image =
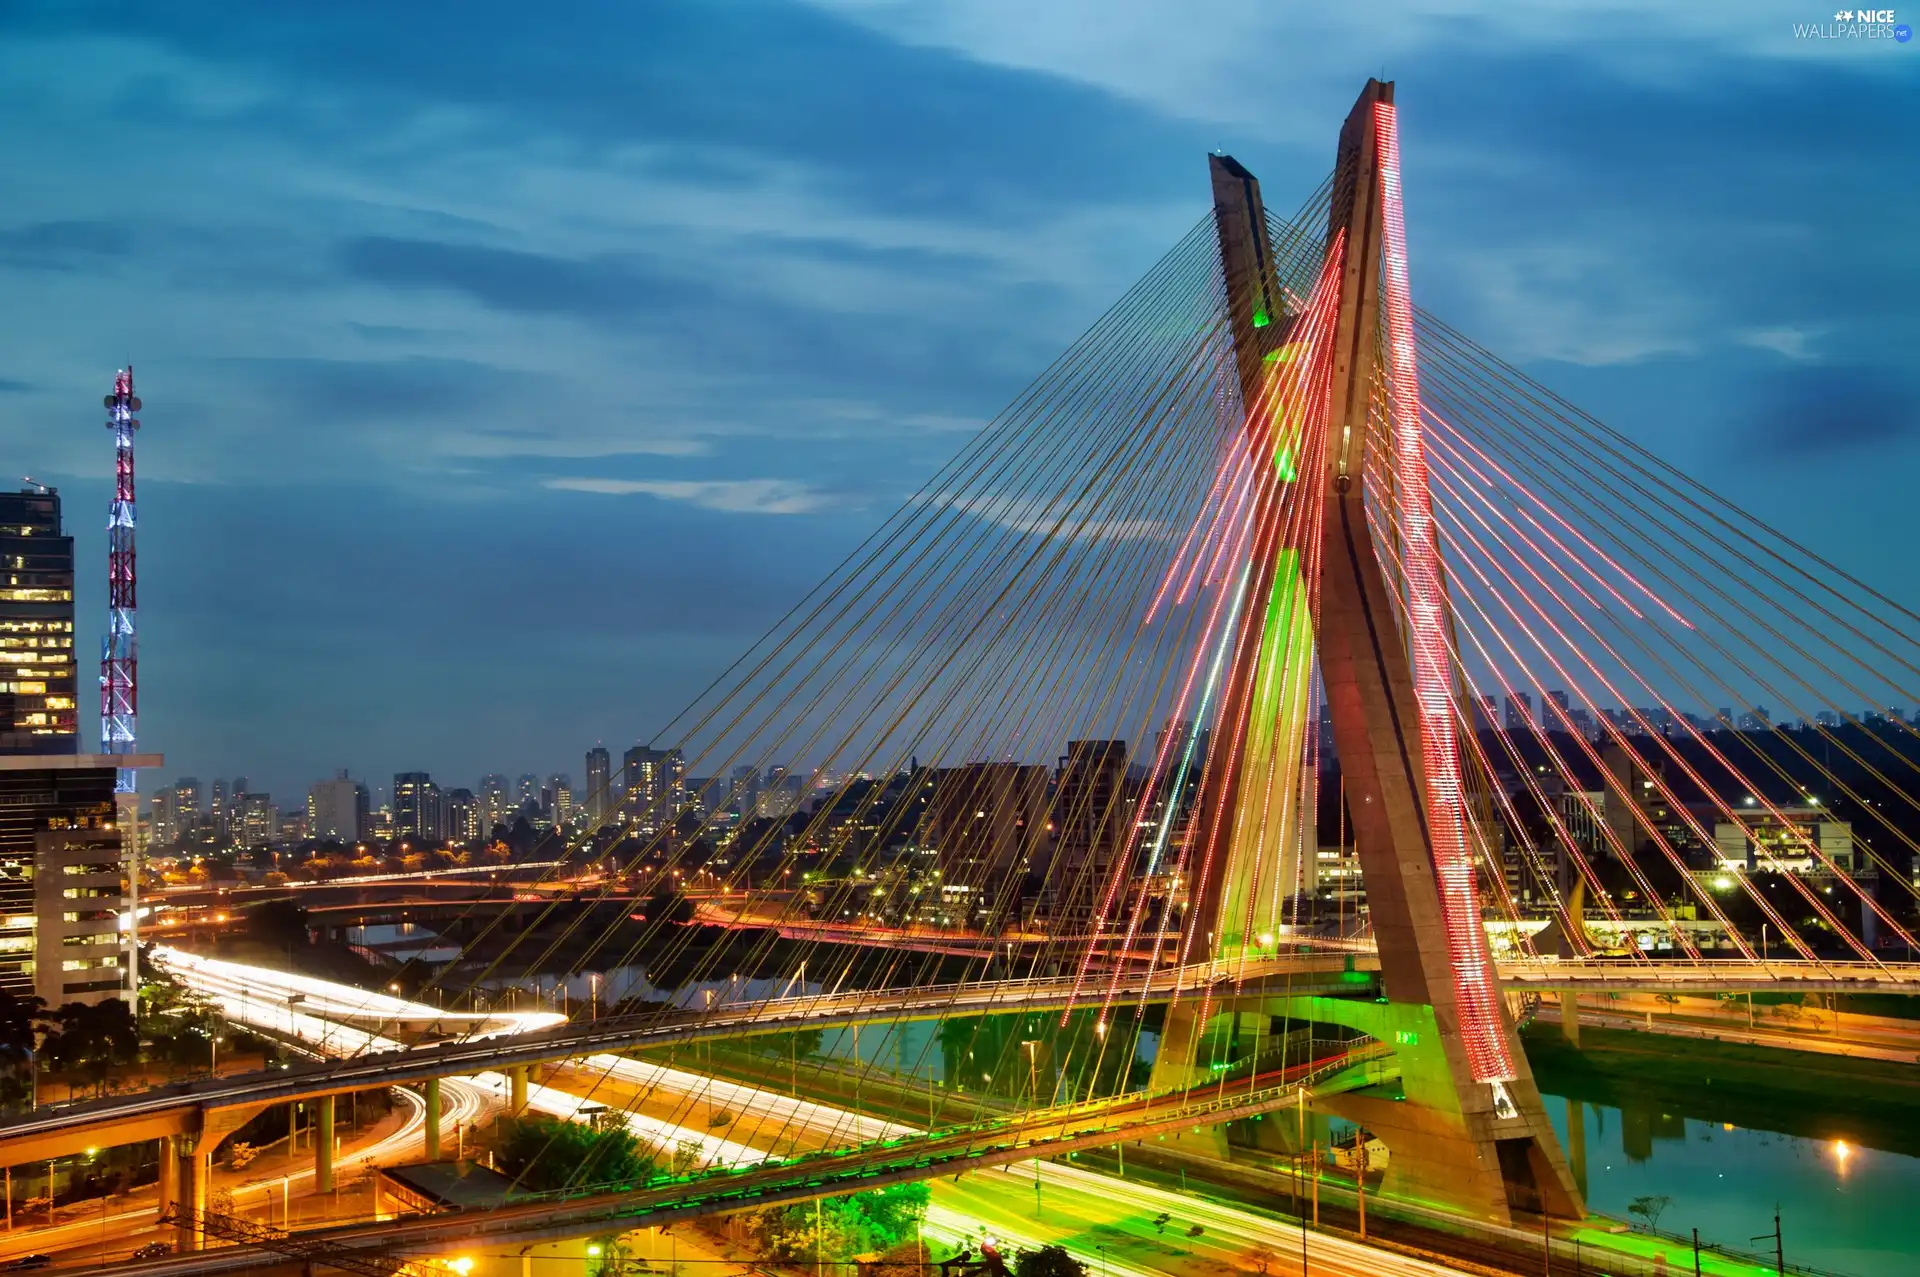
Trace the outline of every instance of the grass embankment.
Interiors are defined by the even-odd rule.
[[[1920,1157],[1920,1066],[1621,1030],[1582,1028],[1580,1048],[1565,1043],[1557,1025],[1535,1024],[1521,1033],[1527,1054],[1542,1092],[1629,1110],[1649,1110],[1811,1138],[1834,1139]]]

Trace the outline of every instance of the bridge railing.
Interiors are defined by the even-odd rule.
[[[989,1118],[910,1135],[898,1135],[750,1163],[653,1176],[642,1182],[622,1181],[573,1185],[560,1189],[514,1195],[515,1204],[542,1202],[556,1203],[617,1193],[654,1192],[721,1182],[735,1177],[787,1168],[807,1175],[829,1163],[844,1163],[849,1177],[873,1159],[913,1145],[933,1150],[957,1143],[967,1148],[979,1137],[998,1137],[987,1149],[1016,1150],[1059,1141],[1060,1129],[1088,1117],[1118,1116],[1131,1112],[1150,1113],[1155,1123],[1192,1121],[1196,1125],[1208,1124],[1206,1119],[1226,1111],[1265,1107],[1291,1098],[1349,1070],[1390,1058],[1394,1051],[1386,1044],[1368,1043],[1322,1063],[1294,1080],[1248,1091],[1206,1083],[1207,1098],[1178,1106],[1154,1105],[1154,1101],[1183,1093],[1179,1090],[1082,1101],[1031,1109],[1017,1119]],[[1073,1139],[1110,1132],[1120,1138],[1131,1123],[1121,1122],[1107,1128],[1088,1128],[1068,1133]],[[1045,1139],[1021,1134],[1028,1131],[1055,1131]]]
[[[1637,961],[1632,959],[1533,959],[1501,961],[1498,965],[1503,980],[1551,979],[1558,981],[1603,983],[1627,978],[1677,984],[1709,985],[1732,978],[1776,981],[1787,987],[1806,981],[1857,983],[1863,985],[1920,984],[1920,964],[1908,963],[1746,959]]]

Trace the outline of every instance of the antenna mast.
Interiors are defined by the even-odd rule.
[[[134,415],[142,406],[133,389],[132,365],[117,373],[113,393],[104,398],[110,416],[105,426],[114,432],[116,452],[116,490],[109,516],[109,621],[102,645],[101,674],[101,749],[103,754],[132,754],[136,744],[137,694],[134,437],[141,424]],[[117,773],[116,791],[126,795],[136,792],[136,772],[123,766]]]

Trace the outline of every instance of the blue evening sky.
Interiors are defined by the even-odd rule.
[[[1832,20],[1817,3],[1532,5],[1400,0],[1323,7],[1254,0],[669,0],[122,4],[21,0],[0,7],[0,462],[61,488],[80,548],[82,660],[98,654],[111,452],[98,403],[129,358],[147,406],[140,444],[142,742],[169,756],[163,777],[248,775],[286,804],[341,765],[379,785],[404,768],[470,787],[485,770],[582,773],[585,748],[644,740],[1034,375],[1205,210],[1207,150],[1228,149],[1263,178],[1271,207],[1292,208],[1330,167],[1336,126],[1369,74],[1398,80],[1415,300],[1900,600],[1920,599],[1912,494],[1916,458],[1920,42],[1795,40],[1793,23]]]

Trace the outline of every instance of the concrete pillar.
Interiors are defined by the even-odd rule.
[[[314,1144],[315,1187],[317,1193],[330,1193],[334,1190],[335,1096],[325,1095],[314,1101],[316,1108],[316,1122]]]
[[[1569,1044],[1577,1048],[1580,1044],[1580,1028],[1578,994],[1572,991],[1564,991],[1559,994],[1561,1026],[1564,1040]]]
[[[440,1078],[427,1079],[424,1087],[425,1105],[425,1121],[424,1154],[426,1162],[437,1162],[441,1157],[441,1144],[440,1131],[442,1114],[441,1085]]]
[[[204,1137],[180,1137],[177,1161],[177,1176],[179,1204],[191,1217],[178,1228],[178,1249],[183,1252],[204,1249],[205,1235],[201,1223],[208,1206],[208,1189],[210,1177],[211,1149]]]
[[[528,1104],[528,1068],[524,1064],[507,1070],[510,1083],[509,1115],[518,1116],[525,1114]]]
[[[175,1136],[163,1136],[159,1142],[158,1210],[163,1215],[179,1201],[179,1157]]]

